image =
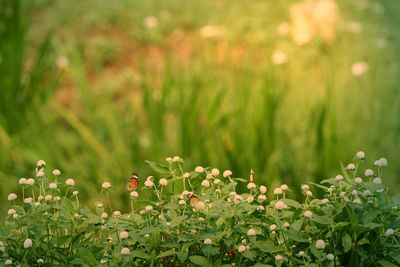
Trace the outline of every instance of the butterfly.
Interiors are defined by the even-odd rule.
[[[125,185],[128,191],[134,191],[132,190],[136,191],[138,188],[138,182],[139,184],[138,175],[135,173],[133,173],[131,177],[126,183]]]
[[[193,194],[189,194],[187,195],[189,199],[190,206],[195,207],[196,205],[199,200],[199,198]]]
[[[250,182],[254,182],[254,171],[255,170],[251,169],[250,176]]]

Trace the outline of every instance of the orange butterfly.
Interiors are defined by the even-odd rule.
[[[193,194],[189,194],[187,195],[189,199],[190,206],[195,207],[196,205],[199,200],[199,198]]]
[[[255,170],[251,169],[250,176],[250,182],[254,182],[254,171]]]
[[[138,175],[135,173],[133,173],[131,177],[126,183],[125,185],[128,191],[137,191],[138,187],[139,180],[138,179]]]

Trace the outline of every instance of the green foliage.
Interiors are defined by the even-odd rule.
[[[264,196],[266,189],[244,179],[232,177],[230,170],[221,174],[218,169],[198,167],[192,172],[184,172],[183,159],[167,158],[167,166],[149,161],[150,166],[160,175],[148,177],[144,185],[140,185],[139,190],[130,192],[131,211],[125,214],[113,209],[110,201],[111,185],[107,182],[101,184],[108,203],[96,202],[96,211],[92,211],[82,205],[74,180],[62,178],[47,171],[44,161],[39,161],[36,171],[36,180],[21,180],[23,202],[14,194],[9,195],[10,207],[8,215],[0,229],[0,264],[12,263],[22,266],[50,265],[167,266],[173,265],[208,266],[303,266],[397,266],[400,262],[399,230],[400,226],[400,196],[390,197],[379,176],[387,163],[384,158],[375,162],[375,176],[372,170],[367,170],[362,180],[357,172],[364,159],[356,158],[354,164],[343,168],[343,174],[322,181],[323,199],[314,197],[308,185],[303,185],[301,191],[304,195],[304,201],[300,202],[286,198],[287,184],[274,189],[274,199],[269,200]],[[157,200],[138,200],[138,195],[152,190]],[[238,188],[241,183],[249,189],[239,193]],[[175,194],[173,188],[182,187],[182,193]]]

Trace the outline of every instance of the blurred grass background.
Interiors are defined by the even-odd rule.
[[[285,27],[291,23],[290,6],[301,1],[287,0],[225,0],[183,1],[179,0],[61,1],[40,0],[30,1],[14,1],[0,0],[0,182],[0,196],[4,200],[9,192],[20,192],[17,182],[20,177],[33,177],[36,160],[44,159],[50,169],[61,169],[63,179],[73,177],[89,207],[99,198],[101,181],[110,181],[114,188],[114,205],[121,210],[128,209],[128,194],[123,186],[133,171],[138,172],[142,182],[152,172],[143,160],[164,161],[164,157],[178,155],[185,159],[187,170],[199,165],[231,169],[236,176],[248,177],[250,168],[256,169],[256,182],[266,184],[269,188],[284,183],[296,188],[302,183],[335,175],[340,169],[340,162],[347,164],[358,150],[364,150],[370,163],[377,158],[386,157],[390,163],[382,178],[394,193],[400,192],[400,118],[399,66],[400,48],[400,2],[388,0],[337,0],[339,15],[336,25],[336,39],[329,44],[317,36],[304,46],[295,45]],[[368,69],[362,76],[354,76],[351,70],[353,64],[360,61],[368,63]],[[270,59],[278,49],[286,55],[286,63],[277,65]],[[7,207],[2,204],[0,213]]]

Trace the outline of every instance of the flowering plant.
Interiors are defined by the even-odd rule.
[[[326,266],[345,265],[396,266],[400,264],[400,248],[399,241],[400,213],[398,209],[400,196],[389,197],[387,185],[382,185],[381,172],[387,161],[383,158],[375,162],[375,169],[366,169],[363,175],[357,176],[365,160],[365,154],[359,152],[347,167],[343,167],[343,173],[323,181],[319,184],[301,185],[305,200],[301,202],[287,198],[289,188],[286,184],[272,190],[273,195],[268,199],[266,186],[257,185],[256,181],[233,177],[231,171],[225,170],[221,176],[219,170],[197,166],[193,172],[184,172],[182,158],[167,158],[167,165],[148,162],[153,169],[159,173],[159,177],[150,176],[140,190],[153,190],[156,200],[143,200],[135,190],[131,194],[131,212],[124,214],[113,210],[107,194],[112,185],[106,182],[101,185],[107,195],[108,205],[98,202],[94,212],[79,203],[79,195],[74,180],[70,178],[63,182],[58,171],[49,176],[45,169],[45,162],[38,163],[37,180],[21,179],[23,201],[13,192],[7,197],[11,204],[5,223],[0,228],[0,265],[40,266],[55,264],[69,265],[152,266],[156,265],[173,266],[192,265],[215,266],[272,266],[293,265]],[[238,183],[246,183],[246,192],[237,192]],[[320,190],[321,200],[311,191],[310,185]]]

